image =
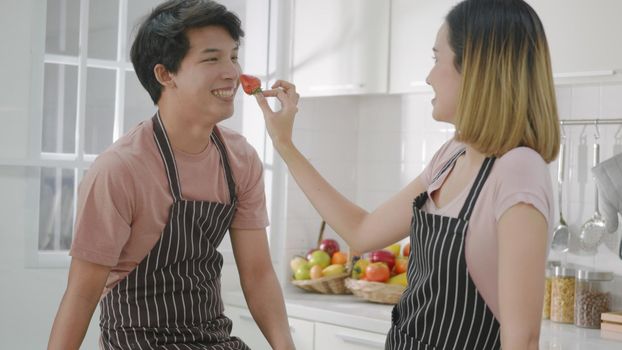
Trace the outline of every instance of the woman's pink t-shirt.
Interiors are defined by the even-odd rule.
[[[538,153],[528,147],[517,147],[496,160],[489,176],[481,191],[474,208],[468,226],[465,247],[465,253],[468,270],[479,292],[495,316],[499,317],[497,268],[498,264],[497,223],[506,210],[519,203],[530,204],[540,212],[548,222],[548,239],[549,245],[552,232],[552,222],[554,215],[554,205],[551,179],[547,164]],[[442,146],[420,176],[429,194],[441,187],[450,171],[447,171],[432,184],[431,181],[448,159],[466,145],[450,140]],[[438,209],[432,199],[428,199],[422,209],[429,213],[452,217],[458,216],[472,185],[473,180],[455,199]]]

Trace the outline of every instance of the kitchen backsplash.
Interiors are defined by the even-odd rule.
[[[431,116],[431,92],[422,94],[301,98],[294,134],[295,140],[301,150],[325,177],[343,194],[367,210],[371,210],[395,193],[418,175],[439,147],[453,135],[453,126],[434,121]],[[596,256],[587,256],[580,252],[577,238],[582,224],[594,213],[594,184],[590,171],[593,159],[594,126],[565,126],[563,130],[567,141],[566,181],[563,187],[564,204],[563,213],[571,231],[570,252],[565,256],[551,251],[549,258],[598,269],[612,271],[617,275],[612,287],[615,308],[622,308],[622,261],[617,256],[621,232],[605,236]],[[599,85],[566,85],[557,87],[559,113],[561,119],[622,118],[622,84],[603,84]],[[291,178],[288,178],[286,255],[303,253],[315,244],[321,219]],[[599,129],[602,161],[622,151],[622,125],[599,125]],[[557,161],[550,164],[552,180],[557,178]],[[342,241],[332,230],[328,229],[325,235]],[[557,186],[554,182],[555,199],[557,195]]]

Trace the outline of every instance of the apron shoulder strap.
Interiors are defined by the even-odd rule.
[[[217,148],[220,155],[222,164],[225,171],[225,174],[228,186],[231,204],[235,204],[237,201],[237,199],[235,187],[235,183],[230,165],[228,158],[227,151],[223,141],[221,139],[217,130],[217,126],[215,126],[213,132],[212,130],[211,138]]]
[[[495,161],[495,157],[487,157],[484,161],[479,171],[474,183],[471,188],[468,195],[466,200],[460,212],[459,217],[466,221],[469,220],[476,202],[483,187],[492,169],[493,165]]]
[[[466,148],[462,148],[454,154],[453,154],[449,160],[445,162],[445,163],[433,178],[430,184],[432,184],[438,180],[448,169],[452,168],[458,158],[466,152]]]
[[[154,133],[154,138],[160,154],[164,163],[170,188],[170,190],[175,202],[176,202],[182,199],[181,194],[181,187],[179,179],[179,175],[173,154],[171,145],[165,130],[158,111],[152,118]]]

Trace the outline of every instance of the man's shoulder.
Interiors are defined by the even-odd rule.
[[[97,157],[94,164],[96,165],[114,168],[125,167],[134,167],[148,159],[151,155],[154,141],[150,132],[151,124],[151,120],[147,120],[140,123],[118,139]]]

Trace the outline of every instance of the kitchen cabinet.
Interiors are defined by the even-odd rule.
[[[326,96],[383,93],[387,92],[388,71],[390,1],[380,0],[295,0],[294,5],[292,64],[292,78],[301,96]]]
[[[455,0],[393,0],[391,11],[390,70],[390,93],[408,93],[426,91],[432,91],[425,82],[427,76],[434,63],[432,49],[434,45],[437,33],[447,13],[459,1]]]
[[[256,350],[261,349],[269,350],[271,347],[263,335],[253,318],[248,309],[227,305],[226,304],[225,313],[233,322],[232,335],[240,338],[252,349]],[[297,350],[314,350],[314,323],[307,321],[294,318],[289,318],[290,331]]]
[[[269,349],[271,348],[269,344],[258,327],[248,309],[246,308],[242,308],[226,305],[225,308],[225,315],[232,320],[233,324],[231,335],[236,336],[243,340],[251,349]]]
[[[622,1],[616,0],[597,0],[593,1],[577,0],[526,0],[540,16],[543,23],[551,52],[553,71],[557,82],[572,81],[578,78],[621,79],[622,59],[622,46],[620,36],[622,32],[622,21],[619,17],[622,13]],[[613,73],[618,70],[617,74]]]
[[[337,326],[317,322],[315,330],[315,349],[335,349],[346,350],[369,349],[385,349],[386,334],[382,334],[363,331]]]

